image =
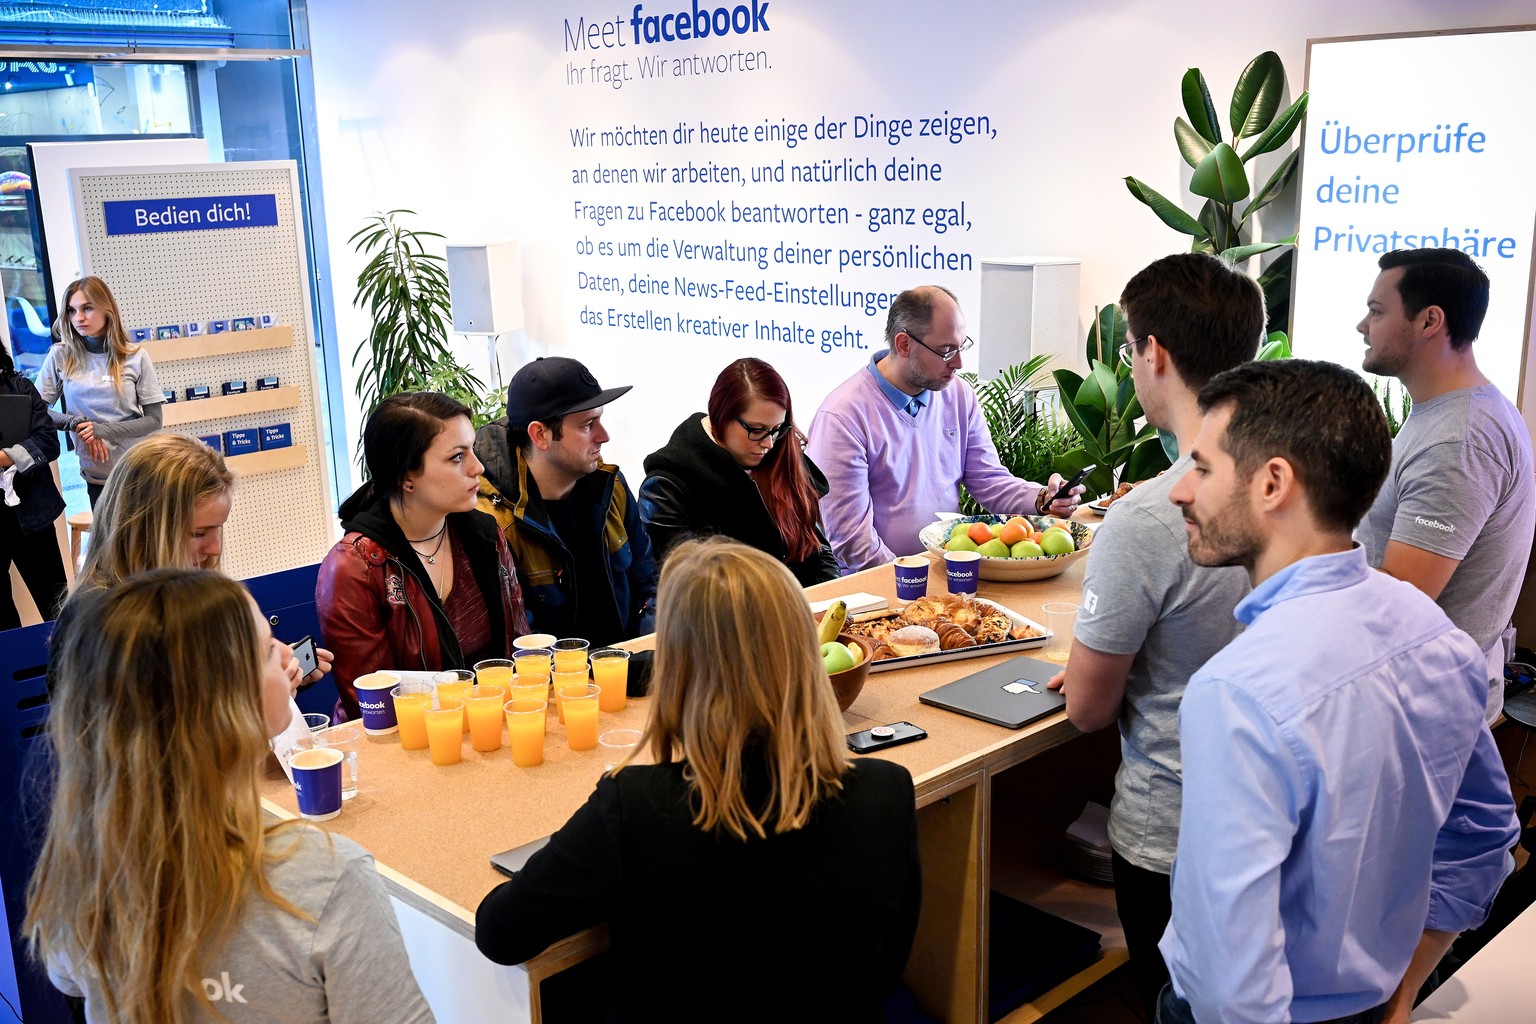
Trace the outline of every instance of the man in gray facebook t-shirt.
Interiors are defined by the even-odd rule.
[[[1489,662],[1489,722],[1502,709],[1503,665],[1512,651],[1511,615],[1521,587],[1536,530],[1536,492],[1530,436],[1516,407],[1480,372],[1472,349],[1489,302],[1489,279],[1467,255],[1455,249],[1395,250],[1382,256],[1365,317],[1358,326],[1366,344],[1364,371],[1398,378],[1413,400],[1412,412],[1394,441],[1392,471],[1356,535],[1372,565],[1423,590],[1482,648]]]
[[[1250,590],[1247,574],[1239,568],[1202,568],[1190,561],[1182,512],[1169,501],[1169,491],[1191,465],[1184,455],[1161,477],[1145,482],[1111,507],[1095,538],[1068,665],[1060,681],[1072,724],[1088,732],[1119,722],[1123,750],[1109,821],[1117,908],[1126,936],[1132,974],[1149,1016],[1168,974],[1157,945],[1170,918],[1170,873],[1177,845],[1182,792],[1177,714],[1187,679],[1238,633],[1232,610]],[[1147,421],[1174,434],[1185,452],[1201,426],[1196,394],[1212,376],[1254,358],[1265,325],[1264,301],[1256,284],[1211,255],[1183,253],[1158,260],[1133,277],[1119,299],[1130,327],[1120,356],[1129,362]]]

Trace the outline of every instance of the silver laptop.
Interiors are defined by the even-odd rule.
[[[492,866],[498,871],[511,878],[525,866],[529,858],[548,844],[551,838],[547,836],[532,841],[521,846],[491,856]]]
[[[1045,684],[1065,666],[1021,656],[993,666],[920,695],[922,703],[959,713],[1011,729],[1021,728],[1062,708],[1066,702],[1059,692],[1048,690]]]

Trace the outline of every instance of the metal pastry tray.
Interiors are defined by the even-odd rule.
[[[1022,639],[1011,639],[946,651],[942,650],[925,654],[896,657],[873,662],[870,671],[876,673],[927,664],[989,656],[1043,647],[1051,636],[1051,632],[1046,626],[993,601],[977,597],[976,603],[992,607],[1007,615],[1015,626],[1028,625],[1039,631],[1041,635]]]

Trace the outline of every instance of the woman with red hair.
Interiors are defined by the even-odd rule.
[[[722,534],[775,556],[788,567],[803,587],[838,577],[838,568],[820,524],[819,500],[829,489],[824,475],[804,453],[805,437],[794,424],[791,399],[785,381],[767,362],[750,356],[731,363],[717,376],[705,413],[694,413],[675,430],[666,446],[645,458],[646,478],[639,491],[640,512],[660,561],[682,538]]]

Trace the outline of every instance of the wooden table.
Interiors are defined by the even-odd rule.
[[[1011,656],[997,655],[873,674],[845,717],[848,732],[905,719],[927,730],[929,738],[877,754],[908,767],[916,783],[924,882],[923,914],[905,978],[926,1011],[948,1022],[983,1021],[986,1010],[987,895],[992,887],[1104,933],[1106,951],[1095,966],[1006,1018],[1013,1024],[1034,1020],[1126,960],[1109,887],[1069,881],[1054,865],[1061,834],[1089,797],[1106,803],[1119,752],[1114,730],[1082,739],[1061,713],[1015,732],[919,703],[918,694]],[[446,964],[461,959],[478,901],[502,879],[489,864],[491,854],[552,834],[587,797],[604,767],[601,751],[573,753],[565,745],[563,731],[552,724],[543,767],[513,767],[508,749],[482,756],[465,747],[463,763],[442,769],[432,766],[426,751],[404,752],[395,737],[369,738],[360,756],[360,793],[329,826],[372,851],[403,916],[414,967],[440,1021],[489,1019],[484,1000],[494,997],[514,1015],[539,1021],[538,981],[606,947],[605,928],[574,935],[519,968],[497,968],[481,959],[468,980],[437,981]],[[980,594],[1040,622],[1045,601],[1078,599],[1084,559],[1056,579],[1022,584],[981,583]],[[814,600],[863,591],[894,600],[894,571],[887,565],[809,589]],[[421,915],[461,937],[454,954],[442,955],[413,935],[412,914]],[[268,779],[263,793],[270,812],[285,818],[297,813],[292,791],[280,775]],[[644,726],[649,701],[632,699],[624,712],[603,716],[601,729]],[[942,563],[930,572],[930,593],[945,589]],[[643,649],[652,643],[646,638],[626,646]],[[1007,771],[1029,762],[1029,771]]]
[[[1475,1021],[1479,1024],[1528,1024],[1536,1014],[1536,979],[1530,971],[1530,955],[1536,944],[1536,905],[1526,910],[1495,937],[1413,1011],[1411,1020],[1418,1022],[1453,1020]]]

